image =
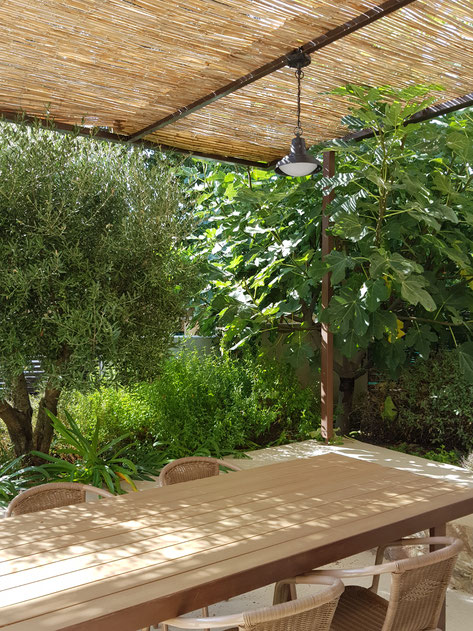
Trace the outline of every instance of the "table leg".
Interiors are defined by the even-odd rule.
[[[446,536],[446,524],[441,524],[434,527],[430,528],[430,537],[442,536]],[[442,609],[438,623],[438,628],[442,631],[446,631],[446,604],[444,600]],[[430,545],[431,551],[435,550],[436,546]]]

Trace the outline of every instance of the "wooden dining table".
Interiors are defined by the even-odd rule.
[[[351,555],[423,529],[442,535],[446,522],[473,512],[473,489],[335,454],[307,457],[175,485],[151,489],[89,503],[48,510],[0,521],[0,629],[15,631],[132,631]]]

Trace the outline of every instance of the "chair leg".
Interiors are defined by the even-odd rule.
[[[446,525],[447,524],[443,523],[429,529],[429,534],[431,537],[442,536],[446,536]],[[439,631],[445,631],[446,627],[446,602],[444,598],[444,600],[442,608],[438,622],[438,627]],[[439,548],[436,546],[431,546],[431,551]]]
[[[208,606],[204,606],[203,608],[202,606],[202,611],[203,617],[209,617],[209,610]],[[210,629],[204,629],[204,631],[210,631]]]

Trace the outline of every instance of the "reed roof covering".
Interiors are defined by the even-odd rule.
[[[340,122],[348,107],[343,98],[329,93],[331,89],[349,82],[400,87],[416,83],[439,84],[445,89],[435,94],[439,105],[455,98],[454,107],[473,101],[473,2],[469,0],[388,0],[383,3],[361,0],[0,0],[0,110],[10,119],[20,112],[44,118],[46,112],[67,130],[72,125],[106,128],[102,135],[112,140],[145,141],[226,159],[266,164],[286,154],[295,124],[296,83],[293,70],[284,66],[284,56],[300,46],[312,53],[312,64],[306,70],[303,85],[302,122],[307,143],[311,144],[347,134]]]

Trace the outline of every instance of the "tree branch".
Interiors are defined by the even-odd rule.
[[[308,326],[303,323],[291,323],[293,324],[285,323],[278,323],[277,328],[281,332],[304,331],[320,331],[320,323],[314,323]]]
[[[454,323],[450,322],[431,319],[421,317],[409,316],[405,316],[397,315],[398,319],[402,321],[416,321],[428,323],[438,325],[450,327],[455,326],[465,326],[468,324],[473,323],[473,321],[467,321],[460,323]]]

